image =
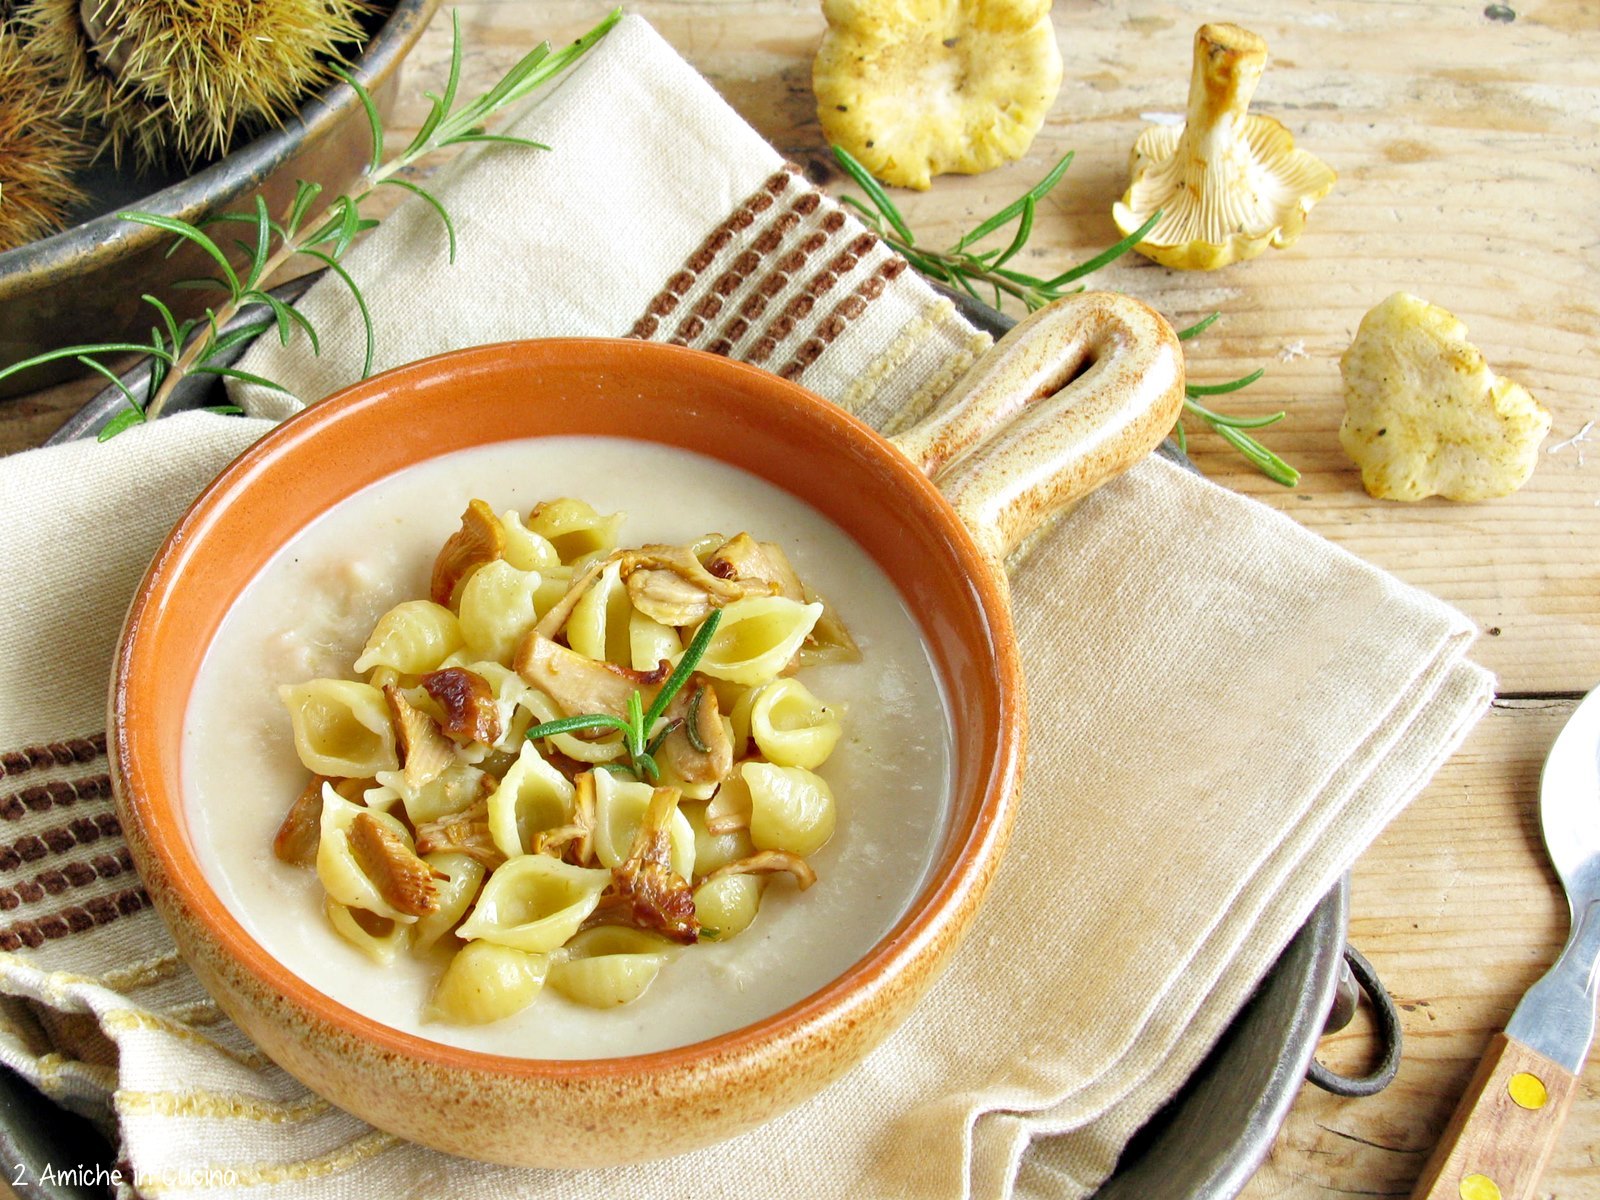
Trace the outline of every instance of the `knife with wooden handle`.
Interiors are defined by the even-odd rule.
[[[1540,810],[1544,842],[1568,896],[1572,921],[1570,935],[1556,964],[1523,996],[1504,1033],[1496,1035],[1412,1193],[1412,1200],[1530,1200],[1575,1096],[1595,1030],[1600,958],[1600,688],[1581,702],[1555,741],[1542,772]]]

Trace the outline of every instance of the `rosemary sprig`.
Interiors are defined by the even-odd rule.
[[[1246,431],[1267,427],[1285,419],[1286,413],[1282,410],[1264,417],[1246,418],[1220,413],[1199,402],[1200,398],[1227,394],[1245,388],[1262,377],[1265,369],[1260,368],[1248,374],[1223,384],[1210,385],[1186,384],[1184,409],[1202,420],[1263,474],[1284,487],[1297,487],[1301,477],[1298,470]],[[1210,327],[1220,316],[1219,311],[1176,333],[1180,341],[1188,341]],[[1172,434],[1181,451],[1187,451],[1187,439],[1181,421],[1174,426]]]
[[[458,14],[452,14],[453,44],[448,78],[442,95],[426,92],[430,111],[407,148],[384,160],[384,124],[370,93],[353,75],[339,67],[333,69],[356,94],[370,125],[372,151],[365,173],[344,193],[332,199],[315,220],[311,213],[324,188],[315,182],[297,181],[295,196],[284,213],[274,220],[260,194],[254,198],[254,211],[218,214],[198,224],[137,210],[119,213],[120,219],[171,233],[175,240],[168,253],[188,243],[213,260],[219,274],[176,286],[218,289],[226,298],[203,316],[179,322],[169,306],[148,293],[142,297],[160,319],[148,343],[96,343],[59,348],[0,369],[0,379],[44,363],[70,358],[116,380],[98,358],[132,351],[152,356],[152,370],[142,400],[119,383],[126,405],[101,431],[100,441],[160,415],[181,379],[196,373],[233,378],[284,392],[276,382],[222,365],[215,360],[226,350],[275,328],[285,346],[297,327],[305,332],[314,353],[321,353],[318,334],[304,314],[269,294],[268,283],[292,258],[308,258],[323,265],[348,288],[363,320],[365,343],[363,377],[371,372],[377,340],[373,320],[361,288],[339,261],[358,236],[380,223],[359,213],[362,202],[383,186],[399,187],[427,203],[440,218],[454,263],[457,233],[446,209],[432,192],[401,175],[427,155],[449,147],[488,142],[545,150],[542,142],[485,131],[486,122],[569,67],[621,20],[618,8],[587,33],[557,52],[545,41],[520,60],[488,92],[457,106],[463,56]],[[246,225],[246,236],[232,240],[246,262],[241,270],[203,226]],[[265,305],[271,316],[225,333],[222,328],[247,305]]]
[[[918,245],[901,212],[870,173],[846,150],[835,145],[833,152],[843,169],[872,201],[872,208],[852,196],[843,196],[840,201],[854,208],[868,225],[922,274],[961,289],[981,302],[987,302],[978,290],[980,286],[991,292],[993,305],[999,309],[1006,295],[1021,301],[1030,312],[1054,300],[1083,290],[1083,285],[1069,286],[1121,256],[1133,247],[1161,217],[1159,212],[1138,230],[1100,254],[1047,280],[1006,266],[1025,246],[1031,236],[1037,204],[1061,181],[1074,157],[1069,151],[1034,188],[972,229],[944,251]],[[1007,245],[979,252],[972,246],[1015,220],[1017,229]]]
[[[604,729],[620,729],[633,774],[641,780],[653,783],[659,779],[659,768],[654,757],[667,737],[683,720],[669,722],[652,735],[652,731],[674,698],[688,680],[708,649],[721,619],[721,609],[713,609],[646,711],[641,691],[635,690],[627,697],[628,715],[626,719],[607,713],[582,714],[547,722],[528,729],[525,736],[532,740],[559,734]],[[703,752],[705,747],[699,740],[696,722],[701,697],[698,692],[691,702],[686,731],[692,743]]]
[[[1063,296],[1082,291],[1084,286],[1068,287],[1121,257],[1142,239],[1163,214],[1156,212],[1143,226],[1097,255],[1047,280],[1008,268],[1007,264],[1029,243],[1038,203],[1061,181],[1074,157],[1070,151],[1031,189],[963,235],[946,250],[934,251],[918,244],[902,213],[871,174],[845,150],[836,146],[832,150],[843,169],[871,201],[871,206],[850,195],[840,197],[882,238],[925,276],[961,289],[981,303],[991,303],[978,289],[992,293],[992,305],[999,310],[1006,295],[1020,301],[1029,313]],[[1204,422],[1267,477],[1289,488],[1299,483],[1299,472],[1246,431],[1271,425],[1284,418],[1283,412],[1260,418],[1243,418],[1217,412],[1199,402],[1200,398],[1231,393],[1254,383],[1264,372],[1260,370],[1218,386],[1190,384],[1186,387],[1185,410]],[[1004,246],[980,251],[972,247],[1015,222],[1015,229]],[[1205,331],[1221,314],[1215,312],[1177,334],[1185,342]],[[1187,450],[1187,435],[1180,420],[1170,432],[1180,449]]]

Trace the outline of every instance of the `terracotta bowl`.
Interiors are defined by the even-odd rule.
[[[855,1063],[909,1012],[963,936],[995,871],[1012,822],[1024,745],[1023,687],[1000,563],[1039,522],[1153,446],[1169,428],[1182,396],[1181,354],[1168,326],[1136,301],[1091,294],[1021,324],[925,421],[894,444],[804,389],[754,368],[699,352],[649,343],[587,339],[511,343],[450,353],[365,380],[284,423],[236,460],[186,514],[152,564],[127,618],[111,689],[112,769],[123,826],[145,885],[191,966],[225,1011],[280,1065],[326,1098],[383,1129],[452,1153],[513,1164],[592,1167],[681,1152],[730,1136],[808,1097]],[[221,620],[252,577],[299,528],[365,485],[437,454],[506,439],[575,433],[647,439],[717,457],[787,489],[851,533],[895,582],[922,623],[956,713],[952,813],[928,883],[893,930],[841,977],[789,1008],[728,1034],[677,1049],[630,1057],[568,1061],[502,1057],[446,1046],[389,1028],[320,994],[254,942],[211,889],[188,838],[179,776],[183,718],[198,667]]]

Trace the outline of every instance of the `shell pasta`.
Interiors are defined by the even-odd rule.
[[[474,499],[438,553],[426,598],[402,599],[380,615],[352,667],[361,678],[321,678],[279,687],[297,756],[315,778],[291,804],[273,846],[284,865],[316,872],[328,925],[380,971],[404,954],[439,966],[425,1019],[462,1025],[494,1023],[537,1003],[610,1009],[632,1003],[695,942],[734,939],[758,920],[762,903],[781,903],[818,879],[810,859],[830,841],[840,814],[823,769],[844,734],[844,714],[795,677],[810,662],[860,659],[844,622],[795,573],[781,547],[746,534],[693,536],[681,544],[618,547],[625,514],[602,514],[580,499],[558,497],[523,514]]]

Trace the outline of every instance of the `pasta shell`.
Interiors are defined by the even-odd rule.
[[[765,881],[753,874],[730,874],[708,880],[694,891],[694,901],[702,938],[713,941],[727,940],[748,928],[757,915]]]
[[[575,604],[566,625],[567,641],[573,650],[591,659],[632,664],[629,618],[634,611],[620,577],[620,563],[612,562],[605,566],[596,580]],[[645,664],[646,669],[657,666],[657,661]]]
[[[415,915],[404,913],[387,901],[363,865],[351,843],[351,830],[358,817],[378,825],[406,846],[410,846],[410,836],[398,820],[386,814],[378,813],[344,799],[325,783],[316,864],[318,876],[329,897],[337,903],[407,923],[415,920]]]
[[[382,692],[366,683],[337,679],[316,679],[302,684],[280,686],[277,693],[289,712],[296,751],[303,764],[313,773],[334,778],[364,778],[399,767],[393,728]]]
[[[744,817],[746,826],[721,833],[712,833],[707,827],[708,805],[698,804],[681,809],[693,830],[695,839],[695,869],[702,877],[729,863],[749,856],[756,851],[747,830],[748,812],[747,808]]]
[[[388,796],[376,795],[374,790],[365,795],[367,807],[389,809],[396,800],[402,805],[406,817],[414,828],[465,811],[485,794],[485,787],[496,782],[479,768],[453,760],[449,767],[437,777],[421,787],[412,787],[406,780],[403,773],[380,772],[376,779]]]
[[[548,980],[550,986],[575,1002],[602,1009],[620,1006],[638,999],[654,980],[670,956],[673,944],[665,939],[643,931],[615,926],[600,926],[578,934],[551,965]]]
[[[518,757],[488,801],[488,820],[490,833],[497,847],[509,858],[530,853],[538,832],[564,825],[572,818],[574,790],[567,778],[543,760],[533,742],[525,740]]]
[[[552,543],[541,535],[529,529],[516,511],[507,511],[500,517],[504,539],[504,559],[517,569],[526,572],[534,571],[541,572],[560,567],[560,557]]]
[[[544,855],[523,855],[497,868],[485,883],[474,908],[457,932],[465,940],[479,939],[537,954],[553,950],[568,941],[593,911],[613,878],[610,871],[571,866]]]
[[[378,668],[388,668],[403,675],[417,675],[436,669],[442,661],[464,644],[458,617],[447,608],[426,599],[401,602],[380,617],[353,668],[359,673]]]
[[[697,669],[711,676],[750,686],[770,681],[786,669],[822,613],[822,604],[802,604],[781,596],[763,596],[736,601],[723,608],[721,621]]]
[[[739,771],[751,794],[750,836],[758,850],[783,851],[804,858],[813,853],[829,840],[835,829],[836,811],[834,797],[826,781],[808,770],[760,762],[746,762]]]
[[[705,809],[705,818],[708,831],[714,835],[720,836],[749,829],[752,805],[751,791],[741,772],[736,772],[724,782]],[[713,868],[701,868],[707,872]]]
[[[456,953],[437,984],[431,1002],[429,1015],[437,1021],[469,1025],[486,1024],[506,1018],[525,1008],[536,999],[543,986],[549,965],[547,956],[487,942],[472,942]]]
[[[793,678],[781,678],[763,687],[755,697],[749,712],[749,732],[763,756],[776,765],[814,770],[831,755],[842,733],[842,725],[834,712],[816,698],[803,683]]]
[[[324,914],[337,933],[380,966],[391,966],[400,950],[406,946],[412,927],[387,918],[379,917],[364,910],[341,905],[330,897],[324,897]]]
[[[628,624],[628,661],[635,670],[648,671],[657,668],[662,661],[676,661],[684,649],[681,638],[675,629],[636,610],[631,610]]]
[[[534,599],[540,580],[538,573],[520,571],[501,559],[483,566],[472,575],[461,589],[459,607],[461,631],[467,648],[477,657],[509,665],[518,645],[539,620]]]
[[[649,784],[623,781],[610,771],[596,771],[595,776],[596,805],[595,854],[601,863],[608,868],[621,867],[632,851],[655,791]],[[667,823],[670,869],[685,880],[691,879],[694,867],[695,837],[687,819],[681,811],[674,811]]]
[[[457,852],[443,852],[427,855],[425,860],[435,876],[439,905],[434,912],[419,919],[413,927],[412,948],[419,952],[427,950],[456,927],[475,900],[486,873],[484,865],[469,855]]]
[[[532,510],[527,521],[528,528],[548,540],[554,547],[563,563],[570,564],[587,555],[609,552],[616,547],[617,533],[626,514],[617,513],[602,517],[589,503],[574,498],[561,498],[539,504]]]

